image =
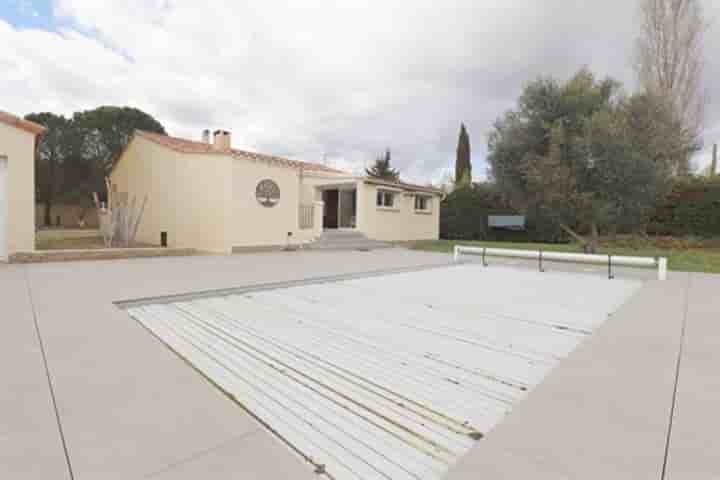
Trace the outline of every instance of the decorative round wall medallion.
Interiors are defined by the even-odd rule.
[[[280,201],[280,190],[278,185],[275,181],[268,179],[264,179],[257,184],[256,191],[256,198],[260,204],[266,207],[273,207]]]

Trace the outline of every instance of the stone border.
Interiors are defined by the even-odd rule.
[[[204,298],[210,298],[289,288],[307,285],[313,285],[339,282],[357,279],[369,278],[396,274],[417,272],[445,268],[455,268],[457,264],[450,262],[435,264],[374,270],[326,276],[311,277],[295,280],[275,282],[251,284],[243,286],[184,293],[162,296],[132,299],[113,302],[115,306],[123,310],[141,306],[157,304],[167,304]]]
[[[112,260],[140,258],[184,256],[191,256],[201,254],[197,250],[188,248],[112,248],[110,249],[72,250],[48,250],[40,251],[15,253],[10,256],[10,263],[18,264],[60,262],[103,260]]]

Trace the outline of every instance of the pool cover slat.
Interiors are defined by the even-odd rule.
[[[612,280],[581,274],[547,274],[502,268],[488,270],[472,265],[461,266],[256,292],[129,307],[127,312],[232,397],[314,465],[324,465],[328,477],[336,479],[439,479],[481,434],[487,434],[547,373],[639,288],[639,281]]]

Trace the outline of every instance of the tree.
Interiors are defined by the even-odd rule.
[[[374,165],[371,168],[365,169],[368,176],[391,181],[399,181],[399,171],[391,167],[391,153],[389,149],[387,149],[384,155],[379,156],[375,161]]]
[[[651,160],[656,170],[658,184],[657,191],[660,199],[670,192],[675,174],[685,169],[685,159],[689,158],[698,148],[695,136],[681,125],[681,121],[674,113],[672,104],[668,99],[651,93],[643,92],[632,96],[623,102],[623,107],[629,122],[628,126],[632,144],[640,155]]]
[[[94,110],[75,113],[71,119],[50,113],[29,114],[27,118],[47,127],[47,131],[40,141],[37,158],[36,188],[39,200],[45,204],[44,220],[47,225],[51,223],[51,209],[54,202],[61,201],[90,207],[92,193],[104,191],[105,180],[115,160],[130,140],[134,131],[138,129],[164,134],[165,130],[159,122],[149,115],[137,109],[124,107],[101,107]]]
[[[707,26],[703,14],[703,10],[699,0],[642,0],[640,7],[641,23],[640,35],[637,41],[635,60],[638,79],[645,91],[652,95],[669,100],[680,127],[697,143],[702,130],[704,107],[706,100],[703,85],[704,56],[703,49],[703,39]],[[676,160],[676,173],[689,173],[690,154]]]
[[[104,106],[92,110],[74,113],[73,120],[77,128],[80,129],[84,138],[83,155],[87,158],[92,158],[96,169],[94,183],[99,187],[94,191],[100,191],[103,186],[105,177],[109,172],[114,162],[129,142],[136,130],[142,130],[155,133],[166,134],[164,127],[150,115],[136,108],[124,107]]]
[[[492,175],[501,190],[517,208],[529,212],[546,223],[554,224],[585,245],[589,251],[596,251],[600,229],[636,223],[654,204],[661,175],[650,157],[636,140],[640,135],[635,131],[634,102],[620,95],[620,84],[610,78],[599,82],[589,70],[583,69],[564,84],[549,78],[542,78],[526,86],[520,98],[518,107],[497,121],[489,138],[489,160]],[[582,231],[590,233],[590,242],[582,236]]]
[[[24,117],[28,120],[45,126],[48,131],[40,138],[35,159],[36,169],[36,189],[38,193],[38,200],[44,204],[43,222],[47,226],[52,225],[51,210],[53,205],[62,194],[64,180],[64,166],[73,153],[74,142],[68,140],[74,135],[71,120],[56,114],[46,112],[31,114]]]
[[[464,124],[461,124],[461,128],[456,153],[455,182],[458,187],[466,186],[472,183],[472,176],[471,153],[470,140]]]

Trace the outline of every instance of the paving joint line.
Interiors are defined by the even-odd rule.
[[[75,479],[74,473],[64,432],[55,394],[53,381],[50,372],[45,348],[38,321],[37,312],[27,271],[27,266],[23,270],[28,297],[31,307],[36,334],[40,349],[54,412],[63,450],[69,476],[71,480]]]
[[[688,278],[686,288],[686,295],[684,305],[684,310],[680,336],[679,348],[676,362],[674,384],[667,430],[661,474],[660,480],[665,480],[666,478],[673,424],[677,400],[677,396],[680,371],[684,349],[689,307],[690,288],[692,279],[692,274],[688,272]]]
[[[194,453],[183,459],[170,463],[161,469],[150,472],[142,477],[144,479],[152,478],[175,469],[178,467],[191,463],[210,454],[239,441],[243,440],[263,432],[262,428],[258,426],[254,429],[248,432],[243,433],[231,438],[226,441],[219,444]]]

